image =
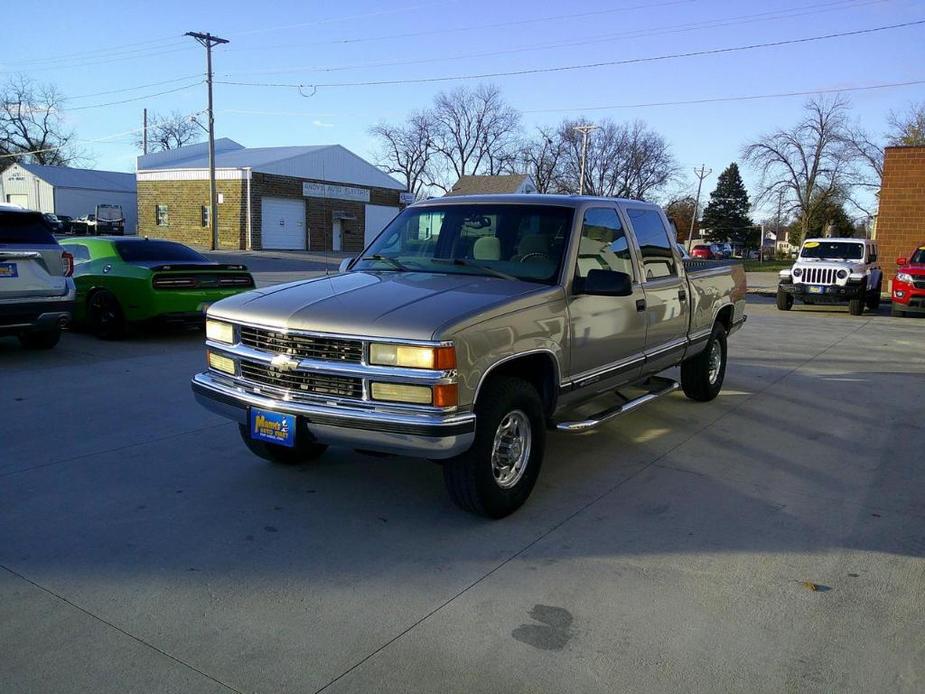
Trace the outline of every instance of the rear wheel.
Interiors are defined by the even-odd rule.
[[[34,350],[44,350],[53,348],[59,341],[61,334],[60,328],[55,328],[50,330],[36,331],[23,333],[19,335],[20,342],[24,348]]]
[[[98,337],[105,340],[116,340],[124,337],[126,325],[123,312],[117,298],[107,290],[98,290],[89,296],[87,308],[87,320],[91,331]]]
[[[520,378],[502,378],[488,383],[484,388],[475,409],[477,415],[475,441],[468,451],[444,462],[443,469],[445,484],[451,499],[463,510],[492,518],[501,518],[514,512],[526,501],[537,479],[543,459],[545,446],[545,421],[541,400],[533,386]]]
[[[851,315],[858,316],[862,315],[865,305],[865,298],[858,298],[849,300],[848,308]]]
[[[784,311],[788,311],[792,308],[794,300],[792,295],[778,288],[776,299],[776,304],[778,309]]]
[[[727,356],[726,330],[718,322],[714,327],[708,342],[704,350],[681,364],[681,384],[685,395],[691,399],[704,402],[714,399],[721,391],[725,375]]]
[[[309,441],[296,441],[296,445],[292,447],[258,441],[250,437],[248,427],[239,424],[239,431],[243,442],[252,453],[265,460],[283,465],[295,465],[317,459],[328,449],[327,445]]]

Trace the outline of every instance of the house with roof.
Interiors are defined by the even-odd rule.
[[[508,175],[471,175],[461,176],[446,195],[450,196],[463,195],[496,194],[528,194],[538,192],[531,176],[524,174],[510,174]]]
[[[37,211],[76,218],[95,213],[96,206],[100,204],[120,204],[125,218],[125,233],[134,233],[137,225],[136,215],[137,207],[135,174],[128,173],[43,165],[17,162],[5,169],[0,176],[0,186],[4,201]]]
[[[219,246],[224,249],[267,249],[359,252],[399,212],[405,186],[341,145],[267,147],[249,148],[225,137],[215,141],[215,157]],[[139,232],[145,235],[203,246],[210,245],[208,144],[201,143],[138,157],[137,172]]]

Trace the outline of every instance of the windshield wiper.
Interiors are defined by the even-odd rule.
[[[490,267],[486,266],[461,258],[446,259],[442,258],[431,258],[430,261],[435,263],[450,264],[459,266],[475,268],[493,276],[507,280],[516,281],[521,281],[517,277],[501,272]]]
[[[413,271],[412,269],[406,266],[394,258],[377,254],[362,257],[361,260],[374,261],[381,261],[390,264],[395,270],[403,272]]]

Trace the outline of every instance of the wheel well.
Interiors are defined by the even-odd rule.
[[[717,314],[716,321],[725,327],[727,334],[731,328],[734,314],[734,307],[730,305],[722,308]]]
[[[551,416],[555,409],[558,393],[558,369],[554,357],[548,353],[534,353],[515,358],[500,364],[489,371],[484,378],[481,388],[488,380],[506,377],[516,377],[531,383],[536,389],[543,403],[545,413],[547,417]]]

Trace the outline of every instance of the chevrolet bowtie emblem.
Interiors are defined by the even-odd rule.
[[[291,358],[287,355],[283,354],[277,354],[271,361],[271,365],[279,370],[288,371],[296,369],[299,365],[299,361]]]

